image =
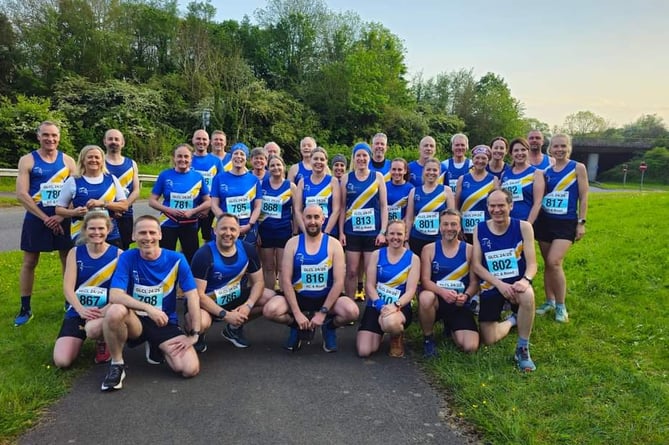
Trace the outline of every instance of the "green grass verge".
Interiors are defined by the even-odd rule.
[[[517,337],[515,330],[502,342],[470,355],[459,353],[449,342],[441,345],[442,354],[435,360],[426,362],[427,369],[445,389],[452,402],[453,416],[473,425],[482,435],[485,442],[493,444],[665,444],[669,442],[669,356],[667,347],[669,338],[669,276],[667,272],[669,220],[669,193],[604,193],[591,195],[586,238],[571,248],[565,261],[568,289],[567,305],[571,323],[562,326],[548,316],[537,316],[531,340],[531,353],[539,369],[530,375],[516,372],[511,358]],[[538,305],[544,300],[541,272],[535,281]],[[414,340],[417,344],[421,337],[414,331]]]
[[[487,444],[666,444],[669,433],[669,356],[667,346],[669,319],[669,275],[666,270],[669,251],[666,235],[669,231],[669,193],[607,193],[591,195],[586,238],[571,249],[565,262],[568,285],[567,304],[571,319],[568,325],[559,325],[548,317],[537,317],[532,338],[532,355],[539,369],[531,375],[517,372],[511,358],[516,338],[515,332],[497,345],[482,348],[477,354],[466,355],[456,351],[448,342],[440,344],[442,355],[424,365],[450,400],[453,416],[475,427]],[[22,328],[14,328],[11,323],[18,308],[18,275],[21,262],[21,252],[0,253],[0,265],[4,279],[0,281],[0,335],[0,355],[6,358],[0,368],[0,442],[10,442],[37,421],[42,410],[67,392],[73,379],[93,364],[93,344],[88,341],[73,370],[63,371],[54,368],[51,361],[52,348],[62,319],[63,309],[59,261],[56,254],[43,254],[37,273],[33,301],[35,319]],[[538,304],[544,300],[540,273],[535,281]],[[411,330],[414,345],[421,345],[415,323]]]

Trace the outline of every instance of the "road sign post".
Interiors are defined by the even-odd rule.
[[[645,172],[647,169],[648,168],[646,163],[645,162],[641,162],[639,166],[639,169],[641,173],[640,184],[640,190],[643,190],[643,184]]]
[[[627,164],[623,164],[622,170],[623,172],[623,188],[626,188],[626,181],[628,169],[628,165]]]

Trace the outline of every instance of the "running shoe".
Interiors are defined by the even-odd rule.
[[[471,297],[471,298],[468,303],[469,310],[475,315],[473,316],[478,316],[480,308],[479,299],[480,298],[478,294]]]
[[[400,358],[404,357],[405,353],[404,342],[404,332],[396,336],[391,336],[390,340],[390,344],[389,357]]]
[[[199,353],[207,352],[208,346],[206,342],[206,334],[204,333],[200,333],[198,337],[198,341],[194,344],[194,349]]]
[[[235,346],[238,348],[246,348],[250,346],[250,344],[243,334],[243,325],[237,328],[231,327],[233,325],[227,324],[225,328],[221,331],[221,335]]]
[[[283,347],[285,349],[289,351],[296,352],[300,349],[301,343],[299,337],[299,332],[297,327],[290,327],[289,336]]]
[[[15,327],[19,327],[28,323],[33,317],[32,311],[28,309],[28,310],[21,308],[20,312],[19,313],[16,317],[14,321],[14,325]]]
[[[125,378],[125,364],[111,364],[107,373],[102,383],[101,387],[101,391],[108,391],[121,389],[123,385],[123,381]]]
[[[542,315],[546,314],[551,311],[555,310],[556,306],[555,307],[555,303],[546,301],[538,308],[535,311],[537,315]]]
[[[364,301],[365,299],[365,295],[363,290],[357,290],[355,293],[355,301]]]
[[[96,340],[96,354],[94,360],[95,364],[105,363],[111,360],[110,352],[105,341],[103,340]]]
[[[555,320],[558,322],[563,323],[567,323],[569,320],[568,314],[566,308],[567,307],[561,306],[563,307],[557,306],[555,309]]]
[[[323,341],[323,350],[328,353],[337,351],[337,345],[336,328],[329,328],[329,323],[321,325],[321,330]]]
[[[423,345],[423,357],[427,359],[435,357],[438,355],[438,352],[436,343],[433,338],[429,338],[424,340]]]
[[[158,346],[154,346],[147,341],[145,343],[145,353],[146,359],[149,364],[156,365],[161,365],[164,361],[164,356],[162,352]]]
[[[526,347],[517,347],[516,349],[514,358],[520,370],[526,372],[531,372],[536,370],[536,367],[530,356],[529,349]]]

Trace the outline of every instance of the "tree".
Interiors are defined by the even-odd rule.
[[[503,78],[493,73],[488,73],[477,82],[472,118],[464,117],[469,138],[472,144],[487,144],[493,138],[500,135],[509,138],[522,134],[524,127],[522,116],[523,109],[519,101],[511,96],[511,92]]]
[[[655,114],[648,114],[640,116],[635,122],[623,126],[623,135],[628,138],[637,138],[650,139],[667,138],[669,135],[667,128],[662,118]]]
[[[590,111],[580,111],[566,117],[561,130],[573,136],[594,135],[600,134],[606,131],[606,129],[610,127],[610,124],[602,117]]]
[[[10,93],[14,82],[16,78],[20,55],[17,45],[16,36],[9,20],[5,14],[0,13],[0,95],[4,95]]]

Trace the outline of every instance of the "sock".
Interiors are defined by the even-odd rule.
[[[529,339],[528,339],[520,337],[519,336],[517,344],[517,348],[528,348],[529,344]]]
[[[546,300],[546,304],[548,304],[552,306],[553,307],[557,306],[556,305],[555,301],[553,300]]]
[[[124,361],[117,362],[112,359],[111,364],[112,365],[119,365],[123,366],[124,365]]]
[[[513,313],[505,320],[510,322],[512,326],[517,326],[517,315],[514,313]]]
[[[566,311],[566,307],[565,304],[558,304],[557,303],[556,308],[562,309],[560,310]]]
[[[21,296],[21,308],[25,310],[31,310],[31,296],[29,295],[27,296]]]

